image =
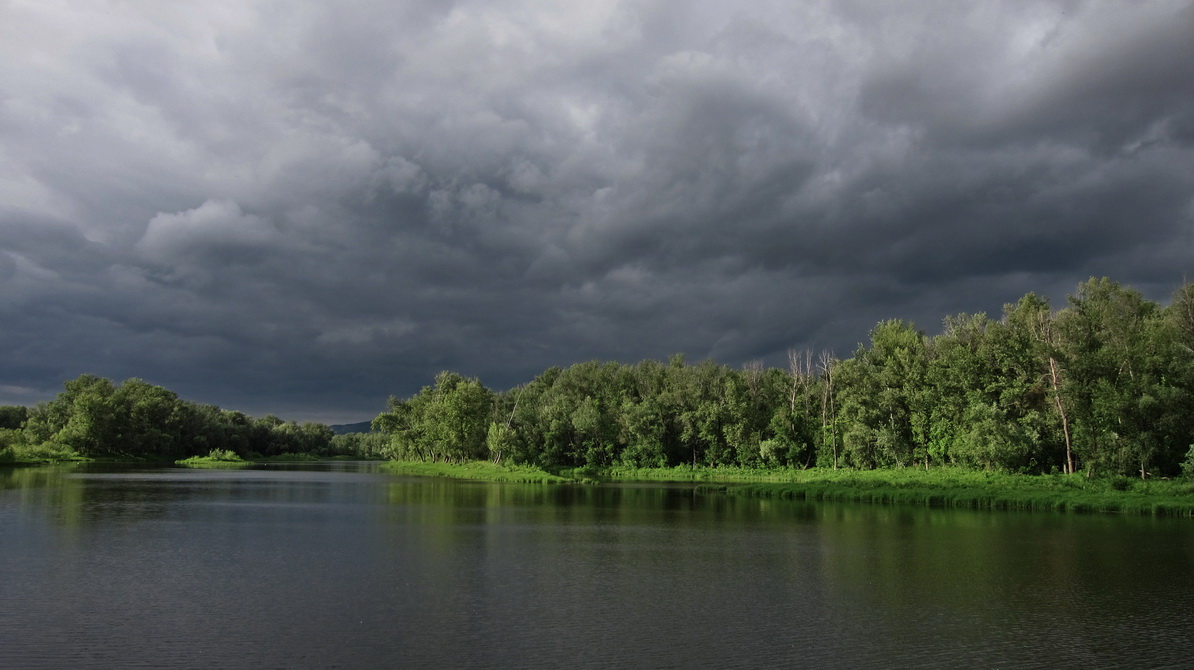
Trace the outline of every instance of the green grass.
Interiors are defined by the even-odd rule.
[[[396,473],[425,476],[441,476],[494,481],[595,483],[599,481],[659,481],[700,483],[696,490],[709,494],[879,504],[981,509],[1132,514],[1194,517],[1194,482],[1186,480],[1142,480],[1125,477],[1087,478],[1083,475],[1022,475],[948,468],[921,469],[913,468],[868,471],[815,469],[758,470],[742,468],[675,467],[667,468],[586,467],[560,470],[557,474],[526,466],[503,466],[485,462],[457,464],[409,462],[388,462],[382,467]]]
[[[391,461],[383,464],[382,468],[392,473],[419,476],[432,476],[489,481],[525,483],[568,483],[576,480],[550,473],[537,467],[495,464],[487,461],[477,461],[462,463]]]
[[[567,470],[563,470],[559,473],[564,476],[585,477],[606,481],[650,481],[673,482],[789,482],[796,481],[800,473],[808,471],[793,469],[757,469],[728,466],[715,468],[703,466],[694,467],[686,466],[679,466],[667,468],[637,468],[622,466],[615,466],[604,468],[595,468],[590,466]]]
[[[1120,477],[1087,479],[1084,475],[1020,475],[941,468],[927,471],[910,468],[892,470],[858,471],[809,470],[798,473],[793,480],[780,483],[748,483],[724,486],[727,495],[888,504],[908,504],[941,507],[1043,511],[1115,513],[1154,515],[1194,516],[1194,483],[1181,480],[1140,480]]]
[[[14,444],[0,450],[0,465],[31,465],[92,460],[81,456],[67,447],[47,442],[39,445]]]

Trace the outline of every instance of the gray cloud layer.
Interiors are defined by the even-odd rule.
[[[193,399],[248,411],[336,422],[370,418],[389,394],[409,395],[441,369],[455,369],[500,389],[526,380],[546,367],[599,357],[630,361],[682,352],[734,364],[757,358],[778,362],[787,347],[832,348],[846,355],[880,318],[910,318],[931,332],[949,312],[997,310],[1031,289],[1059,300],[1090,275],[1108,275],[1161,300],[1189,273],[1194,242],[1194,9],[1187,2],[812,2],[808,3],[516,2],[235,2],[7,3],[0,14],[0,403],[31,403],[51,397],[62,381],[84,372],[149,379]]]

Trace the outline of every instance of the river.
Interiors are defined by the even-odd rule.
[[[1092,668],[1189,667],[1194,660],[1194,522],[1184,519],[951,510],[751,499],[695,492],[692,485],[653,484],[584,486],[521,485],[392,476],[370,463],[325,463],[235,470],[165,468],[55,467],[0,469],[0,668],[612,667],[857,667]]]

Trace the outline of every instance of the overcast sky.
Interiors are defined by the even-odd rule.
[[[933,335],[948,313],[991,313],[1032,290],[1056,306],[1089,276],[1110,276],[1162,303],[1194,268],[1194,9],[1190,2],[862,2],[539,2],[421,0],[341,2],[0,1],[0,404],[33,404],[50,399],[78,374],[147,379],[192,400],[261,415],[339,423],[373,418],[391,394],[406,397],[449,368],[505,390],[547,369],[596,358],[630,362],[679,352],[736,366],[754,359],[780,365],[787,348],[829,349],[847,357],[879,320],[903,317]]]

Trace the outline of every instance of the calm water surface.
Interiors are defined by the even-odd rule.
[[[739,499],[669,485],[531,486],[389,476],[363,462],[243,470],[48,468],[0,469],[0,668],[228,667],[1076,667],[1089,668],[1192,667],[1194,660],[1194,521],[1127,517],[956,511]]]

